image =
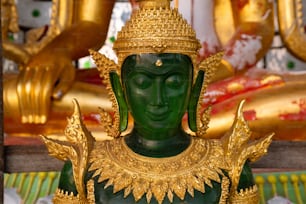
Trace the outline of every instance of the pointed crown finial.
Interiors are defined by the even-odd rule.
[[[139,4],[139,7],[142,8],[155,8],[153,7],[158,8],[170,8],[170,1],[172,0],[138,0]]]

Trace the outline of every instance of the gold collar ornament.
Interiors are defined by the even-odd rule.
[[[219,140],[205,140],[198,138],[193,138],[189,147],[183,152],[176,156],[164,158],[154,158],[138,155],[128,148],[123,137],[118,139],[96,143],[96,146],[92,152],[90,160],[90,166],[89,171],[95,171],[93,177],[98,176],[98,182],[107,181],[105,188],[113,185],[113,194],[123,190],[125,198],[132,193],[137,203],[145,194],[148,204],[154,196],[159,204],[167,197],[172,204],[174,194],[182,200],[184,200],[187,191],[193,198],[195,190],[205,193],[205,184],[212,188],[212,181],[221,183],[221,178],[225,177],[222,170],[229,170],[225,159],[222,145]],[[229,188],[229,185],[224,188]]]

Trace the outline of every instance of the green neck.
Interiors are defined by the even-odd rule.
[[[133,132],[129,135],[125,137],[125,141],[129,148],[136,153],[140,154],[140,155],[159,158],[166,157],[174,156],[184,151],[189,145],[191,140],[189,136],[179,127],[174,134],[170,136],[164,137],[156,135],[155,137],[151,134],[153,137],[143,137],[141,133],[137,128],[134,128]]]

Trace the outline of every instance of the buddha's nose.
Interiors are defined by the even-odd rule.
[[[160,106],[165,105],[164,88],[164,87],[160,80],[157,80],[154,84],[154,94],[152,96],[152,104],[156,106]]]

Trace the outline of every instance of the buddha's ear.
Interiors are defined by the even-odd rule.
[[[120,119],[120,123],[119,127],[121,132],[122,132],[125,130],[126,130],[128,122],[128,109],[124,94],[123,89],[121,85],[119,77],[117,73],[115,72],[111,72],[109,73],[111,85],[116,98],[119,107]]]
[[[189,127],[191,131],[196,132],[197,130],[197,106],[201,91],[203,83],[204,77],[204,71],[202,70],[201,69],[198,73],[196,80],[193,87],[192,88],[190,97],[189,101],[188,110],[188,121]]]

